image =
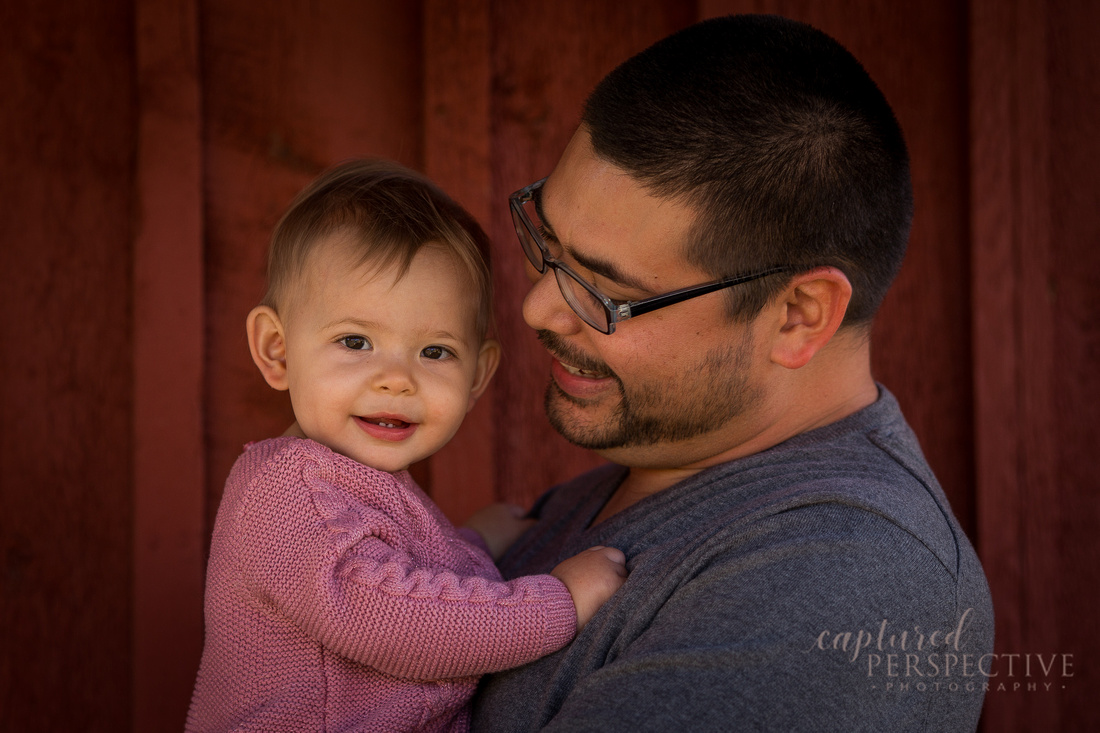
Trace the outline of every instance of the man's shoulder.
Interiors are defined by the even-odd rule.
[[[809,432],[778,446],[745,459],[718,466],[694,478],[700,483],[694,490],[707,495],[714,521],[724,523],[761,521],[765,518],[803,509],[803,515],[817,508],[842,507],[855,517],[861,513],[895,525],[933,553],[946,568],[956,569],[968,544],[940,486],[924,458],[918,442],[889,393],[869,410],[821,430]]]
[[[760,493],[779,504],[818,502],[830,497],[891,515],[919,514],[934,507],[945,508],[946,500],[934,475],[922,454],[919,443],[892,395],[883,388],[879,401],[834,423],[799,435],[759,453],[713,467],[699,474],[696,480],[727,489],[740,489],[744,499],[760,499]]]

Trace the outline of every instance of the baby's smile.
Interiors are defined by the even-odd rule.
[[[368,416],[355,416],[355,421],[366,434],[374,438],[390,442],[401,442],[412,436],[420,424],[409,421],[402,416],[384,414]]]

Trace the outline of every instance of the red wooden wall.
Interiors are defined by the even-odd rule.
[[[892,102],[911,143],[917,210],[910,255],[874,329],[875,374],[897,394],[986,566],[998,615],[998,653],[1073,654],[1073,678],[1010,680],[987,695],[985,731],[1095,730],[1100,718],[1088,695],[1098,684],[1100,482],[1091,466],[1099,397],[1094,364],[1100,349],[1092,296],[1098,288],[1100,63],[1090,32],[1100,25],[1099,7],[1087,0],[937,0],[913,5],[874,0],[736,0],[520,3],[490,1],[251,0],[60,0],[47,7],[0,5],[0,80],[5,91],[0,120],[0,731],[161,731],[181,728],[201,645],[201,589],[205,547],[224,476],[243,442],[281,432],[291,417],[285,397],[268,389],[251,364],[243,338],[243,317],[263,292],[263,252],[269,230],[294,192],[323,167],[353,155],[386,155],[429,173],[476,214],[495,240],[497,327],[507,355],[495,383],[453,443],[416,472],[455,520],[498,496],[522,502],[596,461],[558,439],[541,415],[547,360],[518,314],[525,283],[504,200],[509,192],[549,172],[572,131],[588,89],[619,60],[696,19],[731,12],[775,12],[814,23],[842,41],[864,62]]]

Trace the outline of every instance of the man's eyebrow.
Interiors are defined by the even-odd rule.
[[[647,297],[658,294],[648,286],[642,280],[621,271],[613,263],[583,254],[562,245],[564,250],[581,266],[587,270],[615,284],[641,292]]]
[[[539,219],[542,231],[540,233],[544,238],[556,243],[560,243],[553,231],[553,229],[546,216],[543,208],[542,191],[541,185],[534,192],[533,196],[536,213]]]
[[[561,242],[554,233],[553,227],[547,219],[542,204],[542,191],[541,187],[534,193],[534,205],[541,224],[541,235],[546,239],[562,247],[566,254],[587,270],[615,284],[639,291],[647,296],[659,294],[642,280],[623,272],[614,264],[602,259],[583,254]]]

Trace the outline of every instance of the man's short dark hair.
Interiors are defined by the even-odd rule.
[[[839,268],[853,284],[845,325],[868,325],[902,262],[912,217],[912,196],[908,156],[902,133],[886,99],[857,60],[834,39],[807,25],[777,16],[738,15],[701,22],[670,36],[623,63],[599,84],[586,103],[583,119],[597,155],[627,171],[656,195],[681,199],[699,211],[685,254],[690,262],[719,278],[780,266],[790,271],[729,290],[732,316],[749,320],[796,274],[827,264]]]

